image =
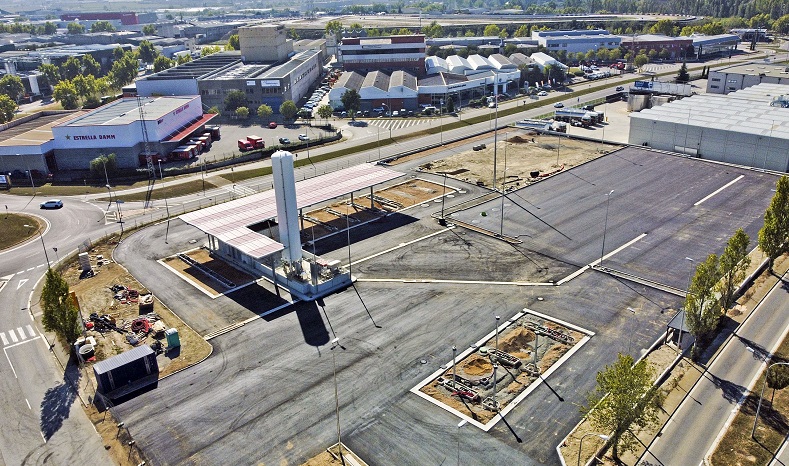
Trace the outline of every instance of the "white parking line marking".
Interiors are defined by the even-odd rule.
[[[697,206],[701,204],[727,188],[735,183],[741,179],[744,178],[744,175],[740,175],[740,176],[731,181],[717,190],[700,200],[693,205]]]

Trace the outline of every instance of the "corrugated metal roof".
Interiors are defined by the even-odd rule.
[[[764,83],[725,95],[717,94],[701,94],[630,114],[630,118],[684,124],[692,127],[711,128],[730,131],[789,139],[789,108],[775,107],[769,105],[774,98],[784,95],[789,96],[789,86],[769,83]]]
[[[185,222],[196,227],[254,258],[259,259],[284,249],[283,245],[264,235],[251,230],[250,226],[276,217],[276,199],[273,189],[225,203],[179,216]],[[331,199],[403,176],[403,174],[380,166],[369,164],[363,164],[295,183],[297,204],[299,209],[311,206]]]
[[[390,76],[381,71],[376,70],[368,73],[365,77],[361,87],[363,88],[370,87],[374,87],[379,89],[383,91],[388,91],[389,87]]]
[[[147,345],[142,345],[97,363],[93,366],[95,374],[103,374],[123,366],[131,362],[139,360],[152,354],[155,354],[151,347]]]
[[[126,125],[140,120],[139,106],[142,105],[144,119],[149,121],[156,120],[199,98],[195,96],[161,96],[159,97],[139,97],[139,104],[137,98],[123,98],[107,104],[87,113],[59,125],[71,127],[99,125]]]

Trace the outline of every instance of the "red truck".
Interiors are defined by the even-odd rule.
[[[255,149],[253,143],[246,139],[240,139],[236,142],[238,143],[238,147],[240,151],[245,151],[251,150]]]
[[[214,141],[217,140],[221,139],[220,128],[221,127],[217,126],[213,125],[214,126],[206,126],[205,129],[206,132],[210,132],[210,135]]]
[[[253,144],[254,148],[257,149],[265,148],[265,144],[262,137],[261,137],[254,135],[250,135],[246,137],[248,141]]]

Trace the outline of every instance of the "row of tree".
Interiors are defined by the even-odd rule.
[[[0,80],[0,124],[5,123],[12,120],[18,107],[17,101],[24,95],[25,90],[20,78],[17,76],[6,74]]]
[[[751,263],[748,255],[749,237],[742,229],[738,229],[728,242],[726,247],[721,255],[711,254],[704,261],[698,265],[690,283],[684,306],[688,328],[696,340],[695,353],[700,351],[716,336],[721,319],[733,304],[737,285],[744,279],[745,271]],[[767,256],[771,270],[775,259],[789,250],[789,177],[783,176],[777,181],[775,193],[765,213],[763,227],[759,230],[758,244],[763,253]]]
[[[664,395],[654,383],[655,373],[644,358],[636,364],[631,356],[619,354],[615,362],[598,373],[596,378],[597,388],[587,395],[587,404],[580,410],[599,432],[609,433],[613,459],[618,463],[622,452],[632,451],[640,444],[633,432],[656,425]],[[700,348],[714,337],[724,311],[733,305],[737,285],[741,283],[750,264],[748,253],[750,239],[742,229],[738,229],[730,239],[721,255],[710,254],[704,262],[698,265],[689,285],[689,290],[685,302],[686,321]],[[769,259],[771,270],[774,259],[789,251],[789,177],[783,176],[777,181],[775,193],[765,213],[764,225],[759,233],[759,246]],[[789,387],[789,370],[768,372],[768,385],[774,389]]]

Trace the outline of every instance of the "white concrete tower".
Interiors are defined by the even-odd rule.
[[[302,252],[300,234],[298,223],[298,211],[295,186],[294,167],[293,163],[294,157],[292,153],[285,151],[277,151],[271,156],[279,235],[279,240],[284,246],[281,259],[292,266],[300,273],[301,267]]]

